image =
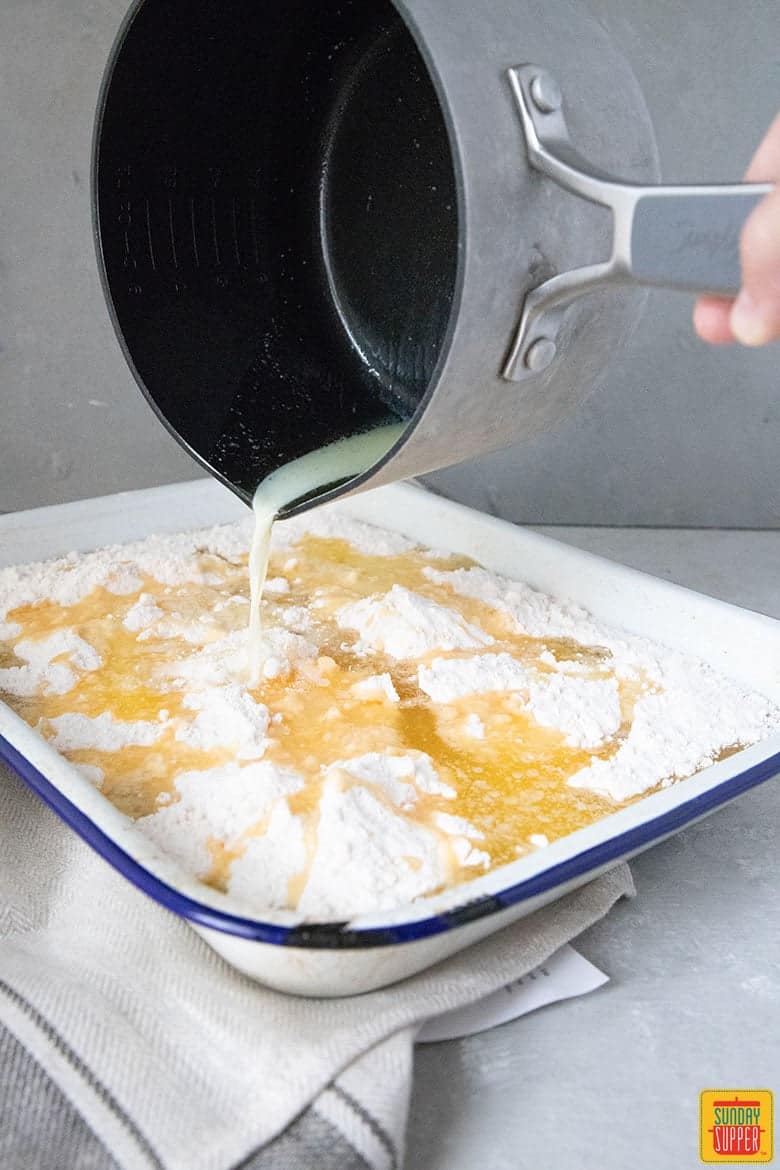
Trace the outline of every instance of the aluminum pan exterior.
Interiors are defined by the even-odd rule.
[[[549,68],[561,82],[570,129],[580,151],[603,169],[629,181],[658,182],[660,171],[651,121],[633,72],[584,5],[560,0],[496,0],[478,6],[467,0],[394,0],[416,38],[438,90],[450,134],[459,185],[461,230],[459,309],[451,327],[450,345],[437,376],[401,443],[373,471],[348,485],[351,492],[415,476],[516,443],[551,428],[599,385],[611,355],[624,345],[640,316],[646,292],[630,288],[593,293],[571,309],[561,335],[562,351],[548,370],[519,384],[505,381],[500,374],[517,326],[525,292],[553,273],[608,257],[612,243],[608,213],[567,193],[528,167],[522,130],[507,75],[510,67],[530,61]]]

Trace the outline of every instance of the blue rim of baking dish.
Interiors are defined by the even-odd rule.
[[[333,922],[285,927],[220,911],[176,890],[134,859],[69,799],[6,738],[0,735],[0,757],[33,792],[119,873],[160,905],[195,924],[249,940],[284,946],[317,949],[358,949],[418,941],[474,921],[541,894],[625,858],[725,804],[741,794],[780,774],[780,751],[710,789],[645,822],[620,833],[499,892],[480,896],[458,907],[427,918],[381,927],[351,928],[348,922]]]

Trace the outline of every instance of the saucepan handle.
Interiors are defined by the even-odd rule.
[[[630,235],[630,250],[627,258],[630,278],[641,284],[728,296],[735,296],[740,286],[739,238],[743,225],[755,206],[772,189],[770,184],[737,184],[719,186],[663,187],[643,189],[634,202]]]
[[[546,369],[556,356],[558,332],[564,311],[578,296],[610,284],[639,284],[733,297],[740,287],[739,238],[743,225],[758,201],[772,190],[772,184],[738,184],[675,186],[646,186],[623,182],[597,169],[572,146],[565,119],[562,93],[553,76],[537,66],[527,65],[510,69],[509,78],[523,125],[530,165],[574,194],[610,209],[613,216],[613,254],[605,261],[555,275],[527,293],[520,324],[503,371],[506,378],[517,381]]]

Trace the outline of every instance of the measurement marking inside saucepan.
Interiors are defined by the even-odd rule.
[[[241,258],[238,234],[237,205],[237,201],[234,195],[231,202],[232,210],[233,240],[236,262],[239,267],[241,266]]]
[[[153,271],[156,271],[156,260],[153,243],[151,226],[150,203],[148,197],[145,201],[145,213],[147,233],[147,238],[150,261]]]
[[[211,222],[213,242],[216,262],[217,266],[221,266],[221,257],[217,230],[216,215],[216,206],[214,196],[211,196],[210,201]]]
[[[260,261],[259,254],[259,249],[256,214],[256,205],[255,200],[253,197],[250,204],[250,221],[255,265],[258,266]]]
[[[192,239],[195,264],[196,268],[200,268],[199,253],[197,240],[195,207],[195,202],[194,197],[190,197],[189,201],[190,209],[190,220],[192,232]]]
[[[173,265],[176,270],[179,267],[178,260],[175,237],[173,197],[169,195],[168,200],[168,218]]]

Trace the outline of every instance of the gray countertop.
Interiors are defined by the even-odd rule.
[[[609,985],[587,996],[552,1006],[479,1036],[417,1049],[406,1170],[686,1170],[698,1166],[698,1101],[702,1088],[769,1088],[780,1094],[780,844],[780,789],[774,780],[738,799],[733,805],[637,858],[632,864],[638,894],[577,940],[578,949],[611,976]],[[735,603],[780,617],[780,531],[544,528],[546,534]]]

